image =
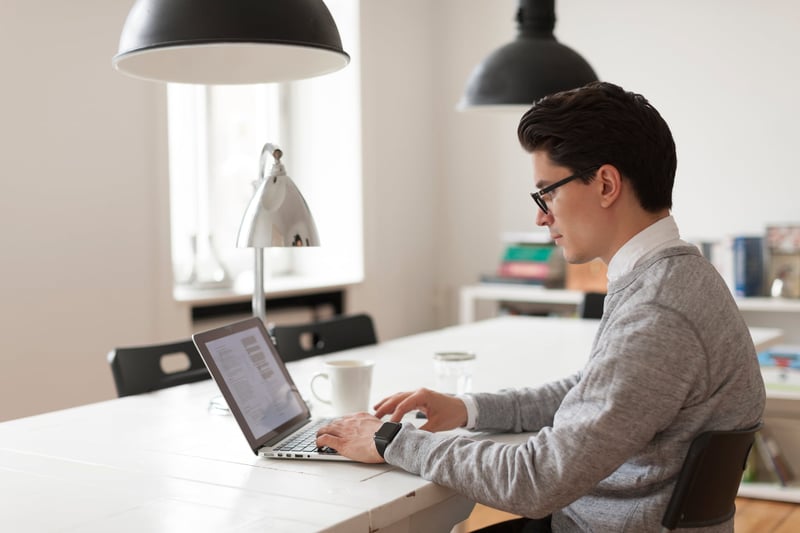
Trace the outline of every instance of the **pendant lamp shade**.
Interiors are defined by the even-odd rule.
[[[348,64],[350,58],[342,48],[341,39],[333,17],[322,0],[136,0],[127,18],[121,34],[118,53],[111,61],[116,69],[131,76],[156,81],[202,84],[241,84],[289,81],[312,77],[336,71]]]
[[[598,79],[593,69],[577,52],[557,41],[553,33],[555,25],[555,0],[520,0],[516,18],[518,26],[518,34],[515,40],[493,52],[472,71],[458,109],[507,109],[516,111],[523,105],[526,109],[535,101],[549,94],[582,86]]]

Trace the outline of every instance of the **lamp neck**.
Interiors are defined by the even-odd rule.
[[[518,26],[519,36],[545,38],[554,38],[553,32],[555,25],[555,0],[519,0],[519,7],[516,15],[516,19]]]
[[[273,157],[274,161],[269,176],[271,177],[285,175],[285,168],[281,162],[281,158],[283,154],[282,150],[277,146],[270,143],[266,143],[261,151],[260,163],[259,182],[266,178],[266,167],[269,157]]]

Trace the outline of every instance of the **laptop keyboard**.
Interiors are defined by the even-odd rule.
[[[295,433],[289,438],[273,448],[273,451],[290,452],[317,452],[316,435],[318,429],[332,421],[332,419],[321,419],[309,424]]]

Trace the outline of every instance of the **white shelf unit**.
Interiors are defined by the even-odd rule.
[[[794,299],[759,297],[737,297],[736,300],[739,307],[742,311],[751,312],[771,312],[794,313],[800,313],[800,300]]]
[[[524,285],[493,283],[483,283],[460,288],[459,322],[463,324],[475,321],[479,315],[477,308],[479,302],[486,302],[494,307],[488,312],[489,316],[496,315],[501,302],[513,302],[533,305],[556,312],[574,312],[582,300],[584,294],[579,291],[556,289],[549,289],[536,285]]]
[[[800,503],[800,486],[795,485],[784,487],[774,483],[750,482],[741,484],[738,493],[740,497],[796,503]]]
[[[739,492],[740,496],[800,503],[800,393],[772,390],[768,388],[764,422],[774,436],[792,469],[799,480],[794,482],[789,486],[783,487],[776,483],[743,483]],[[780,329],[784,332],[782,343],[800,345],[800,300],[762,297],[737,298],[737,303],[747,324],[752,327],[772,327]]]
[[[566,314],[574,313],[583,298],[583,293],[579,291],[555,289],[547,289],[542,286],[492,283],[483,283],[461,287],[460,292],[459,318],[461,323],[468,323],[484,317],[496,315],[501,305],[510,302],[531,307],[535,310]],[[800,393],[768,390],[764,421],[769,427],[795,473],[800,478]],[[737,303],[749,327],[776,328],[783,332],[780,342],[790,344],[800,344],[800,300],[765,298],[736,298]],[[792,485],[783,487],[776,483],[748,482],[741,485],[739,496],[800,503],[800,480]]]
[[[771,434],[779,444],[781,450],[790,466],[796,475],[800,475],[800,393],[796,392],[779,391],[767,389],[767,403],[764,415],[764,423],[769,429]],[[739,493],[740,496],[800,503],[800,477],[786,486],[781,486],[776,482],[754,482],[742,483]]]
[[[558,289],[549,289],[536,285],[488,283],[463,286],[460,290],[459,319],[460,323],[472,322],[480,317],[495,316],[501,304],[513,303],[528,307],[534,311],[551,312],[561,314],[573,314],[584,297],[581,291]],[[752,327],[764,327],[777,328],[784,331],[784,342],[788,344],[800,344],[800,300],[775,298],[756,297],[754,298],[737,298],[736,301],[748,325]]]
[[[752,327],[774,327],[784,330],[784,343],[800,345],[800,300],[759,297],[737,298],[737,303],[747,324]]]

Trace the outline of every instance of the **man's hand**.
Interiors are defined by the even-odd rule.
[[[380,418],[391,413],[391,421],[399,423],[405,414],[414,410],[419,410],[427,415],[427,422],[419,428],[432,432],[443,431],[465,426],[467,422],[467,411],[463,401],[458,398],[423,388],[413,392],[398,393],[382,400],[374,406],[376,418]]]
[[[321,447],[326,446],[334,449],[341,455],[354,460],[366,463],[381,463],[385,461],[378,453],[374,443],[374,435],[383,423],[379,419],[367,413],[359,413],[338,419],[318,430],[317,435],[317,446]]]

